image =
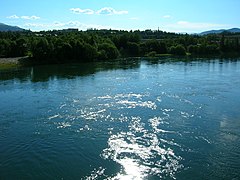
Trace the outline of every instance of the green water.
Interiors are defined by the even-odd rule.
[[[149,61],[143,59],[139,60],[125,60],[108,63],[97,63],[77,65],[53,65],[33,67],[0,71],[0,180],[31,179],[149,179],[240,179],[240,62],[237,58],[229,60],[225,59],[200,59],[189,62],[172,62],[170,58],[165,62],[154,60]]]

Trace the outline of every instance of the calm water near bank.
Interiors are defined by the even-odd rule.
[[[186,62],[171,62],[172,59],[160,60],[135,59],[130,61],[126,60],[104,63],[38,66],[0,71],[0,180],[25,179],[148,179],[235,179],[240,179],[240,59],[202,59]]]

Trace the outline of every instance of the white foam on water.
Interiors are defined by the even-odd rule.
[[[60,117],[60,114],[58,114],[48,117],[48,120],[54,119]]]
[[[139,180],[147,178],[150,175],[155,175],[159,177],[168,176],[174,178],[174,173],[184,166],[180,162],[182,158],[176,155],[170,145],[174,147],[179,147],[179,145],[173,142],[164,141],[158,137],[154,130],[150,131],[145,129],[145,124],[141,122],[141,117],[133,117],[129,125],[129,132],[122,132],[115,134],[111,135],[108,141],[108,148],[104,149],[102,155],[103,159],[111,159],[122,167],[121,171],[107,179],[139,179]],[[168,147],[164,146],[168,144]]]

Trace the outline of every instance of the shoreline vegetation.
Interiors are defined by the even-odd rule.
[[[20,57],[4,58],[0,58],[0,70],[4,69],[15,68],[19,67],[24,66],[22,62],[24,61],[28,61],[28,58],[30,58],[26,56],[24,57]]]
[[[211,56],[216,57],[235,57],[240,56],[240,33],[234,33],[224,32],[220,34],[200,35],[196,35],[169,33],[168,32],[147,30],[143,31],[129,31],[107,30],[96,30],[92,29],[85,31],[79,31],[76,29],[69,29],[65,30],[61,30],[34,32],[29,31],[17,32],[0,32],[0,69],[17,67],[26,65],[49,64],[77,63],[105,61],[124,58],[143,57],[155,58],[162,57],[188,56],[186,57],[207,57]]]

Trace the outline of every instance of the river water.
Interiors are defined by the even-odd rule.
[[[183,62],[179,59],[152,60],[140,59],[125,60],[103,63],[40,66],[0,71],[0,180],[25,179],[110,179],[200,179],[240,179],[240,59],[196,59],[192,61]]]

